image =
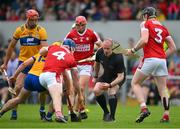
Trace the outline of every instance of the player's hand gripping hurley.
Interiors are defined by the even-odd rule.
[[[122,47],[121,46],[119,42],[113,40],[114,48],[112,49],[113,51],[117,49],[118,48],[117,52],[119,53],[126,54],[127,53],[127,49],[125,49]],[[88,62],[95,61],[95,54],[93,54],[93,56],[83,59],[77,62],[79,63],[83,62],[87,62],[90,61]]]
[[[122,47],[118,41],[113,41],[114,46],[116,43],[117,45],[117,46],[113,48],[115,48],[114,51],[117,47],[118,48],[117,51],[117,53],[120,53],[126,56],[128,56],[129,51],[131,51],[131,49],[126,49]],[[142,57],[136,53],[131,53],[137,57]]]
[[[9,78],[5,69],[4,68],[3,72],[8,83],[8,90],[11,94],[16,95],[16,93],[12,87],[12,84],[9,80]]]

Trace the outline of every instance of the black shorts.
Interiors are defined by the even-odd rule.
[[[8,82],[5,80],[1,78],[0,81],[0,89],[6,87],[8,87]]]
[[[97,82],[103,82],[110,83],[115,79],[111,80],[107,80],[102,77],[101,77],[97,79]],[[124,83],[126,80],[126,74],[124,74],[124,77],[122,81],[118,83],[120,84],[118,84],[119,86],[120,89],[121,87]]]

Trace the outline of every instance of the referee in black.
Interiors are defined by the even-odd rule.
[[[117,104],[117,98],[116,93],[118,92],[119,88],[123,83],[125,80],[125,71],[124,60],[122,54],[115,54],[112,50],[113,45],[113,41],[110,39],[105,39],[102,44],[102,48],[97,51],[96,56],[94,68],[94,81],[96,82],[95,86],[93,90],[96,97],[96,100],[104,112],[103,119],[103,120],[108,122],[113,121],[115,121],[115,115]],[[107,106],[105,97],[103,93],[105,91],[107,91],[108,95],[108,99],[110,108],[110,112]],[[99,77],[98,76],[100,69],[100,64],[101,64],[104,70],[103,76]]]

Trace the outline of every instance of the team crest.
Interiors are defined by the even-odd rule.
[[[86,37],[86,40],[89,41],[89,37]]]
[[[80,42],[83,42],[83,37],[80,37]]]

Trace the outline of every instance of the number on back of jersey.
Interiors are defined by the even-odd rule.
[[[162,41],[162,35],[161,35],[163,31],[161,29],[157,28],[155,28],[155,32],[157,32],[157,38],[156,36],[155,40],[157,43],[161,43]]]
[[[66,53],[62,51],[58,51],[53,53],[52,54],[52,55],[57,56],[57,60],[64,60],[64,57]]]

